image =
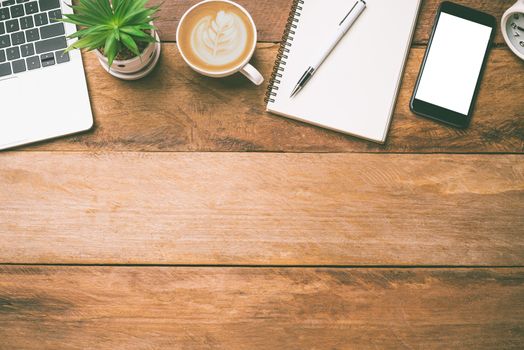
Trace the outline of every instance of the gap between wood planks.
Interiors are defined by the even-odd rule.
[[[20,153],[24,152],[31,153],[51,153],[56,152],[72,154],[85,154],[89,155],[106,154],[186,154],[275,154],[275,155],[282,154],[315,155],[346,155],[350,154],[369,155],[410,155],[431,156],[440,155],[461,156],[468,155],[491,156],[503,155],[520,156],[524,156],[524,152],[514,153],[516,152],[454,152],[450,151],[430,152],[402,152],[398,151],[372,152],[361,151],[351,152],[340,152],[318,151],[317,152],[292,150],[292,151],[251,150],[239,151],[164,151],[154,150],[109,150],[53,150],[34,148],[27,148],[27,145],[7,150],[0,153]],[[32,144],[29,146],[36,146],[47,143],[52,142],[52,140],[48,140]]]
[[[259,265],[241,264],[237,265],[231,264],[123,264],[96,264],[90,263],[86,264],[76,263],[78,264],[64,263],[0,263],[0,267],[4,266],[9,267],[9,266],[48,267],[114,267],[145,268],[149,267],[153,268],[160,267],[185,268],[220,268],[243,269],[273,269],[277,268],[288,269],[315,269],[319,268],[334,269],[425,269],[514,269],[524,268],[524,265],[433,265]]]
[[[503,43],[499,42],[497,43],[493,43],[491,49],[508,49],[507,43]],[[415,42],[410,45],[411,49],[416,48],[426,48],[428,43],[427,42],[419,43],[415,43]],[[268,41],[261,40],[257,41],[257,44],[280,44],[280,41]],[[174,40],[161,40],[162,45],[163,44],[174,44],[178,43]]]

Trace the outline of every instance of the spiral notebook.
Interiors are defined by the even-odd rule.
[[[293,4],[266,97],[267,111],[280,115],[380,143],[385,142],[416,23],[420,0],[367,0],[367,7],[307,85],[297,96],[290,98],[290,94],[297,82],[309,65],[318,43],[323,43],[336,29],[338,25],[354,4],[356,0],[295,0]]]

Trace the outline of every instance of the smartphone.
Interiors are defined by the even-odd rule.
[[[443,2],[439,8],[410,104],[411,110],[416,114],[449,124],[461,128],[467,127],[471,120],[482,76],[486,65],[488,53],[491,46],[496,29],[496,21],[494,17],[485,13],[466,7],[449,2]]]

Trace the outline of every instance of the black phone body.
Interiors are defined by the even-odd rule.
[[[492,16],[482,12],[449,2],[443,2],[438,10],[432,32],[421,67],[410,104],[411,110],[416,114],[452,125],[461,128],[467,127],[471,120],[481,81],[485,68],[489,51],[491,47],[496,30],[496,19]]]

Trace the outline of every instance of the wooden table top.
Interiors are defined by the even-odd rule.
[[[266,349],[421,348],[522,349],[524,345],[524,84],[524,64],[505,47],[499,28],[490,57],[471,127],[464,132],[414,116],[407,107],[440,0],[424,0],[387,143],[379,145],[266,113],[263,100],[266,86],[256,87],[240,76],[217,80],[201,77],[185,66],[174,43],[177,20],[195,0],[166,0],[158,23],[164,43],[160,64],[151,75],[138,82],[119,81],[103,71],[93,53],[83,54],[95,121],[93,131],[0,153],[0,349]],[[259,42],[254,62],[266,78],[270,75],[291,2],[287,0],[237,0],[251,12],[259,28]],[[515,0],[461,0],[462,4],[494,14],[499,19]]]

